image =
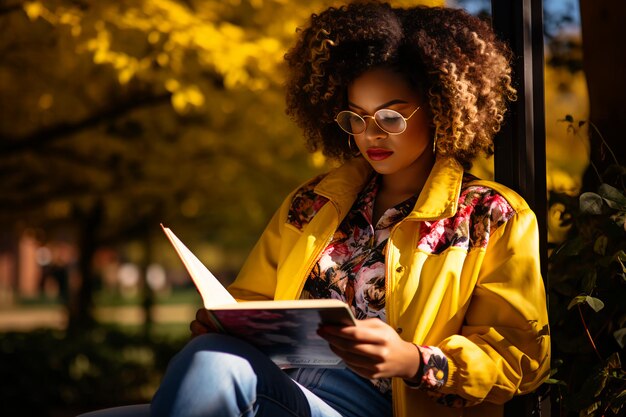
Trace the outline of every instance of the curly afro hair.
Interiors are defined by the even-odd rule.
[[[418,6],[406,9],[392,7],[388,4],[375,1],[361,1],[337,8],[330,8],[319,14],[313,14],[307,27],[299,30],[296,43],[285,56],[289,73],[286,96],[287,112],[303,130],[310,150],[321,149],[327,157],[342,160],[354,157],[345,134],[334,121],[335,114],[347,107],[347,88],[355,79],[368,70],[381,67],[389,67],[403,74],[420,95],[428,101],[432,118],[432,128],[437,155],[453,157],[468,169],[478,153],[493,154],[493,136],[500,128],[508,100],[515,100],[516,92],[511,83],[510,53],[506,45],[499,41],[487,23],[459,9]]]

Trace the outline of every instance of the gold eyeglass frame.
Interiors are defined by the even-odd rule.
[[[402,114],[395,110],[389,109],[380,109],[375,112],[374,115],[368,115],[362,116],[352,111],[348,110],[344,110],[338,113],[334,120],[339,126],[342,130],[350,135],[356,135],[364,133],[367,129],[367,123],[366,118],[372,118],[377,126],[384,132],[390,135],[396,135],[401,134],[407,129],[408,125],[408,121],[419,109],[420,111],[421,106],[418,106],[408,117],[404,117]],[[387,111],[394,112],[404,119],[405,125],[402,131],[398,132],[390,132],[385,129],[377,122],[376,118],[376,114],[381,111]],[[339,123],[338,119],[341,114],[349,114],[354,115],[358,117],[362,120],[364,124],[364,130],[358,133],[353,133],[343,128],[343,126]]]

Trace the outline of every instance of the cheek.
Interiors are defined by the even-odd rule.
[[[365,136],[364,134],[361,134],[357,135],[353,135],[353,139],[350,140],[354,142],[359,149],[360,150],[364,149],[365,145]]]
[[[417,147],[422,147],[426,146],[432,142],[433,136],[429,125],[425,124],[416,124],[408,128],[405,132],[407,141],[410,140],[413,145]]]

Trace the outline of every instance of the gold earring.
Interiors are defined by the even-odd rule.
[[[436,154],[436,150],[437,138],[435,137],[433,141],[433,154]]]
[[[356,150],[352,148],[351,140],[353,137],[353,135],[349,135],[348,138],[348,145],[351,153],[353,157],[357,157],[361,155],[360,151],[358,148],[355,141],[355,146]]]

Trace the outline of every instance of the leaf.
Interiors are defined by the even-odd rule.
[[[596,286],[597,278],[597,271],[594,269],[592,269],[586,273],[582,281],[582,286],[584,291],[588,293],[594,292],[593,291]]]
[[[572,400],[572,404],[574,408],[581,411],[579,415],[591,415],[595,409],[596,410],[599,403],[597,401],[602,399],[601,395],[605,389],[609,378],[608,371],[604,368],[595,368],[586,374],[582,386],[577,392],[573,393]]]
[[[600,235],[596,240],[594,244],[594,252],[602,256],[606,254],[606,249],[608,245],[608,237],[605,235]]]
[[[587,296],[585,300],[586,303],[596,312],[598,312],[604,308],[604,303],[600,299],[589,296]]]
[[[598,402],[595,402],[585,409],[580,411],[582,412],[579,414],[582,416],[588,416],[593,414],[599,407],[601,403],[602,402],[596,401]]]
[[[623,273],[626,273],[626,265],[623,264],[626,260],[626,252],[620,249],[610,256],[610,254],[601,258],[597,262],[597,264],[603,267],[608,267],[612,263],[618,263],[621,267]]]
[[[606,361],[607,369],[610,370],[618,370],[622,368],[620,357],[618,352],[613,352]]]
[[[29,19],[32,21],[36,20],[38,17],[42,15],[43,11],[43,6],[40,2],[34,1],[32,2],[26,2],[23,7]]]
[[[626,197],[618,189],[607,184],[604,183],[599,186],[598,190],[598,194],[602,197],[611,208],[616,209],[626,209]]]
[[[595,193],[591,192],[585,192],[579,196],[580,208],[583,213],[595,215],[601,214],[603,213],[604,199],[599,195]]]
[[[596,390],[594,394],[595,397],[598,397],[602,392],[606,386],[608,378],[608,373],[603,371],[598,376],[597,381],[598,385],[596,386]]]
[[[596,313],[604,308],[604,303],[600,299],[583,294],[582,295],[576,296],[569,304],[567,308],[569,310],[575,306],[579,304],[587,303]]]
[[[567,241],[555,252],[555,257],[556,255],[565,256],[576,256],[580,254],[581,250],[585,247],[585,243],[580,236],[576,236],[576,237],[572,239]]]
[[[586,295],[578,295],[580,296],[576,296],[569,304],[567,308],[568,310],[572,309],[576,305],[584,303],[586,299]]]
[[[619,345],[622,349],[626,346],[626,328],[623,328],[613,332],[613,336]]]
[[[626,252],[623,251],[625,250],[620,250],[614,254],[614,259],[615,259],[619,261],[626,261]]]
[[[555,385],[567,386],[567,385],[564,381],[555,379],[553,378],[549,378],[544,381],[546,384]]]
[[[622,390],[613,400],[611,403],[611,408],[612,412],[616,415],[619,415],[619,412],[621,409],[626,403],[626,390]]]
[[[626,266],[624,263],[626,260],[626,252],[623,251],[625,250],[620,250],[614,254],[611,261],[615,261],[619,263],[622,269],[622,273],[626,273]]]
[[[620,228],[624,228],[625,227],[626,219],[626,211],[618,211],[618,212],[610,216],[611,220],[615,222]]]

